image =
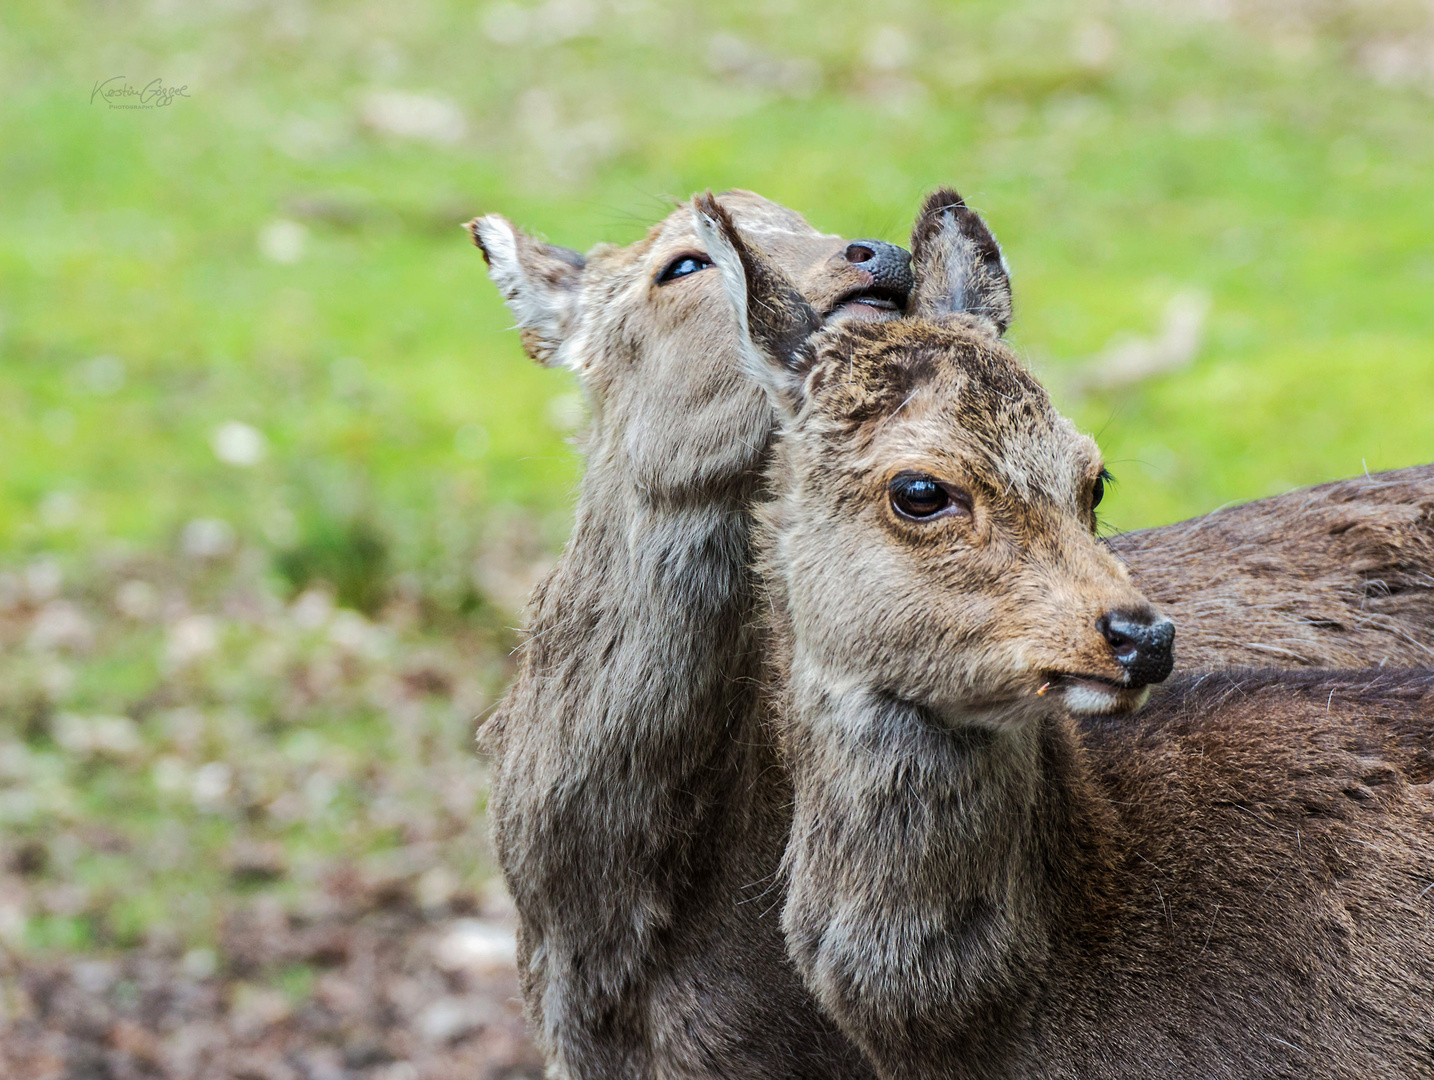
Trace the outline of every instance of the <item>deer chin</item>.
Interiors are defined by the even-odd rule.
[[[1136,712],[1146,704],[1150,691],[1149,686],[1131,687],[1100,676],[1053,673],[1038,691],[1038,695],[1057,694],[1072,713],[1087,715],[1110,715]]]

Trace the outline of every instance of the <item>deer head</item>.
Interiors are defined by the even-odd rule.
[[[467,226],[487,261],[491,276],[517,320],[526,353],[541,364],[573,369],[584,388],[592,414],[589,450],[594,465],[607,458],[630,469],[629,479],[644,491],[659,495],[722,483],[751,469],[765,448],[771,420],[767,402],[735,363],[739,334],[717,274],[692,225],[691,208],[684,205],[630,246],[599,245],[587,255],[530,238],[498,214],[476,218]],[[800,215],[750,192],[724,194],[727,210],[769,262],[800,289],[808,307],[824,321],[881,320],[900,316],[912,285],[908,254],[898,246],[872,240],[849,241],[814,230]]]
[[[1098,447],[1060,414],[998,336],[1010,315],[1009,283],[996,243],[980,218],[951,190],[928,198],[912,235],[915,282],[909,319],[876,324],[844,322],[828,327],[792,283],[750,243],[721,203],[709,196],[695,203],[694,224],[738,311],[743,361],[776,408],[781,432],[773,503],[764,510],[768,579],[792,625],[791,679],[831,693],[858,686],[908,699],[961,722],[1004,724],[1059,698],[1075,712],[1118,712],[1136,709],[1172,668],[1173,626],[1131,585],[1121,564],[1094,538],[1105,473]]]

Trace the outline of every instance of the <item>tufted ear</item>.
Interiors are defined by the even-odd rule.
[[[961,314],[973,316],[988,323],[998,337],[1010,324],[1012,305],[1009,273],[999,246],[986,224],[953,189],[940,189],[927,198],[914,225],[912,235],[913,266],[915,285],[907,310],[911,316],[932,319]]]
[[[572,250],[538,241],[519,231],[503,217],[495,214],[477,217],[466,226],[483,255],[491,277],[518,322],[525,351],[533,359],[544,365],[574,366],[564,357],[563,346],[577,326],[580,302],[580,283],[585,263],[584,256]]]
[[[693,199],[694,228],[713,262],[720,270],[725,288],[738,316],[740,344],[745,369],[767,392],[775,407],[784,414],[794,415],[803,401],[803,384],[813,358],[807,340],[822,327],[822,319],[784,274],[743,236],[724,207],[709,193]]]

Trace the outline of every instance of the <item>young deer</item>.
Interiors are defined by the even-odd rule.
[[[765,459],[771,412],[762,391],[741,373],[735,317],[683,208],[630,248],[599,247],[589,257],[534,241],[495,215],[475,220],[472,231],[536,361],[574,369],[588,392],[594,416],[576,529],[555,571],[534,595],[517,681],[483,736],[494,762],[490,816],[503,869],[520,914],[520,972],[537,1035],[561,1076],[694,1075],[863,1076],[861,1056],[827,1024],[787,964],[770,887],[788,827],[789,784],[754,714],[761,641],[754,636],[747,510]],[[1434,475],[1403,471],[1249,505],[1189,523],[1116,538],[1117,548],[1181,610],[1203,613],[1199,642],[1182,632],[1182,661],[1269,654],[1273,663],[1403,661],[1429,647]],[[813,231],[797,214],[749,194],[730,194],[725,204],[817,311],[829,317],[891,319],[912,284],[904,250],[876,241],[847,242]],[[1367,597],[1367,578],[1388,586]]]
[[[710,198],[697,203],[698,229],[747,329],[741,349],[782,419],[771,476],[773,500],[759,509],[758,554],[768,593],[781,741],[794,786],[784,931],[803,980],[885,1077],[1432,1077],[1434,1061],[1434,674],[1213,674],[1172,688],[1138,721],[1127,717],[1172,670],[1172,631],[1094,534],[1103,468],[1095,443],[1075,430],[996,336],[1010,293],[993,238],[953,191],[929,199],[915,232],[914,320],[828,327]]]
[[[526,1003],[555,1077],[863,1077],[870,1069],[816,1006],[786,959],[772,882],[785,840],[787,783],[761,730],[756,700],[761,651],[753,625],[748,513],[765,459],[772,414],[763,393],[741,373],[735,319],[683,207],[629,248],[600,247],[586,257],[531,240],[494,215],[470,226],[534,359],[575,370],[592,405],[586,466],[573,535],[553,572],[533,593],[517,681],[481,736],[494,761],[489,813],[500,860],[520,916],[519,967]],[[814,231],[799,215],[751,194],[729,192],[726,204],[818,311],[848,321],[893,317],[911,287],[908,253],[877,241],[848,242]]]

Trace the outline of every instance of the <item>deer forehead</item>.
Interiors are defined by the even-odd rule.
[[[743,233],[749,236],[787,273],[804,271],[815,258],[833,255],[841,241],[839,237],[821,232],[812,226],[797,212],[750,192],[738,191],[722,194],[723,204]],[[696,233],[690,205],[684,204],[652,228],[645,239],[653,255],[652,262],[663,262],[668,255],[678,253],[685,247],[700,251],[703,247]]]
[[[822,336],[808,386],[812,397],[800,425],[820,446],[819,455],[830,467],[839,463],[878,480],[907,468],[954,481],[973,478],[1000,493],[1026,499],[1065,501],[1093,480],[1101,465],[1097,445],[1054,409],[1046,393],[1001,342],[979,332],[909,323],[841,327]]]
[[[797,212],[750,191],[738,189],[723,192],[719,197],[723,205],[744,233],[761,237],[796,237],[836,239],[815,229]],[[674,216],[685,216],[686,225],[691,226],[690,208],[684,204]]]

